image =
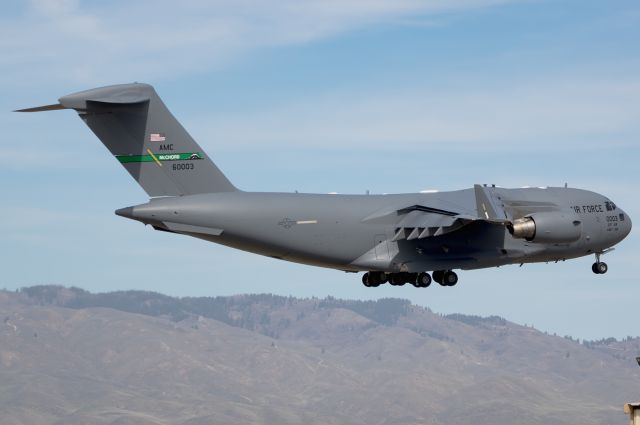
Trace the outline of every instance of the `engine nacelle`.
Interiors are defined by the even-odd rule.
[[[507,225],[508,230],[513,237],[539,243],[568,243],[577,241],[581,236],[581,221],[574,215],[569,213],[553,211],[555,212],[543,212],[531,214],[525,217],[517,219]]]

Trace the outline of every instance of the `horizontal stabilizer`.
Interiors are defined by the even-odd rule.
[[[151,86],[146,84],[135,83],[133,84],[125,84],[96,88],[79,92],[64,96],[59,99],[60,104],[68,108],[72,108],[79,111],[87,110],[92,108],[91,103],[99,103],[109,105],[125,105],[140,104],[144,102],[148,102],[157,97],[154,90]]]
[[[54,104],[35,107],[16,110],[13,112],[39,112],[56,110],[69,109],[63,105],[59,103],[58,104]]]

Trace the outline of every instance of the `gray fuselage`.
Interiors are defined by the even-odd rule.
[[[454,231],[442,235],[410,240],[405,239],[393,240],[398,230],[399,210],[412,205],[425,205],[438,210],[453,211],[459,215],[477,216],[476,196],[473,189],[448,192],[387,195],[358,195],[231,192],[160,198],[139,206],[118,210],[118,214],[153,225],[158,229],[182,233],[243,250],[284,260],[348,271],[376,270],[390,272],[407,271],[412,272],[454,269],[472,269],[519,263],[564,260],[603,251],[621,241],[631,230],[631,221],[621,209],[607,211],[605,205],[611,203],[606,197],[590,191],[570,188],[534,188],[510,189],[494,188],[494,192],[509,203],[519,217],[550,210],[572,215],[581,222],[580,237],[572,242],[539,243],[513,237],[504,224],[476,220]]]

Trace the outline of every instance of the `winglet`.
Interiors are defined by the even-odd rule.
[[[58,104],[54,104],[41,106],[15,110],[12,112],[39,112],[57,110],[68,109],[70,109],[59,103]]]

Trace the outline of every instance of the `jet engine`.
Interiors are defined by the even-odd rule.
[[[568,243],[577,241],[581,235],[581,221],[574,215],[563,212],[546,212],[534,213],[524,217],[516,219],[507,225],[508,230],[513,237],[519,239],[524,239],[531,242],[544,243]]]

